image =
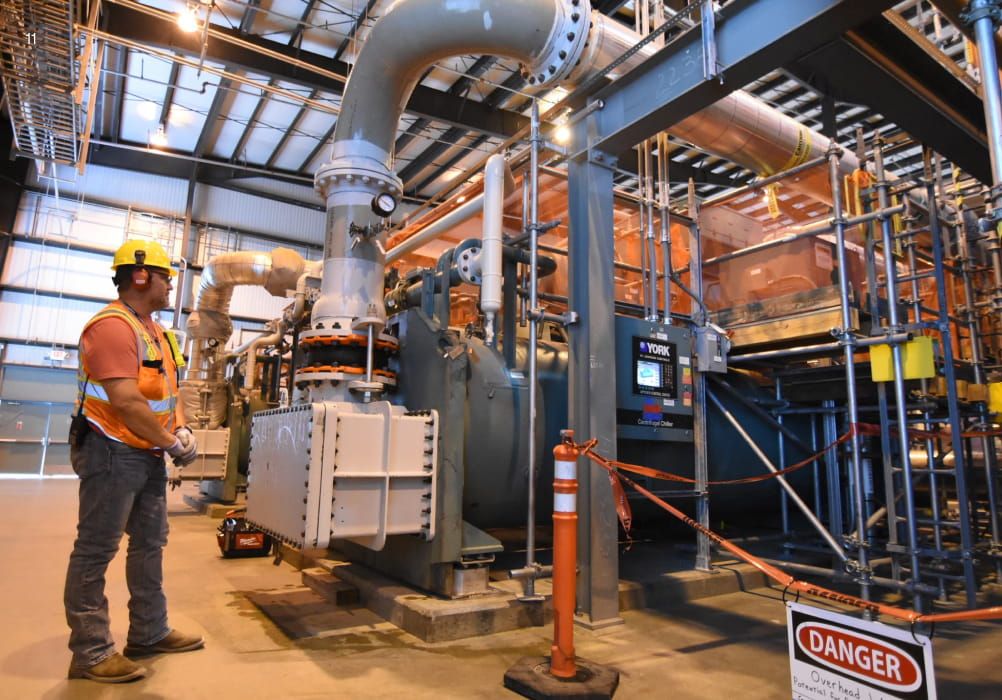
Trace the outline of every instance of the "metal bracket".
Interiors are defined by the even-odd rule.
[[[558,323],[566,327],[577,323],[581,320],[578,313],[574,311],[568,311],[562,314],[554,314],[543,311],[539,309],[529,310],[529,318],[535,321],[548,321]]]
[[[588,149],[587,152],[588,162],[596,164],[610,169],[614,169],[618,163],[618,158],[603,151]]]
[[[960,13],[960,18],[965,24],[972,25],[978,21],[986,17],[990,18],[995,26],[1002,24],[1002,0],[980,0],[982,1],[974,0]]]
[[[551,221],[532,224],[531,223],[527,225],[527,231],[534,231],[538,234],[543,234],[557,227],[562,223],[562,219],[556,219]]]
[[[719,70],[720,66],[717,60],[717,48],[715,35],[716,17],[716,0],[703,0],[701,11],[703,70],[704,79],[709,80],[716,78],[723,84],[723,73]]]

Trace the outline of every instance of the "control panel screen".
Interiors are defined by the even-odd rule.
[[[677,380],[676,376],[677,348],[675,343],[643,337],[633,336],[633,343],[634,393],[647,396],[654,396],[667,399],[677,399]]]
[[[661,364],[656,362],[651,362],[642,360],[638,360],[636,364],[637,374],[636,381],[638,386],[659,389],[661,388]]]

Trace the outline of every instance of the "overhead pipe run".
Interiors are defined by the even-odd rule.
[[[430,223],[386,252],[385,259],[386,264],[390,265],[406,255],[413,252],[451,230],[477,216],[483,214],[485,227],[497,217],[501,216],[504,199],[511,195],[515,190],[515,180],[507,161],[501,154],[494,154],[488,160],[484,170],[484,191],[470,198],[448,213]],[[502,219],[497,218],[499,226]]]

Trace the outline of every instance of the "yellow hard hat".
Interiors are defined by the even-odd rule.
[[[149,267],[161,268],[166,271],[173,277],[177,274],[171,267],[170,258],[162,246],[158,242],[139,239],[133,239],[125,242],[115,253],[112,268],[114,270],[123,265],[143,265]]]

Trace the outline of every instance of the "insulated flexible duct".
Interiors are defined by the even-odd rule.
[[[224,383],[224,349],[233,329],[229,309],[234,287],[238,285],[251,285],[262,286],[273,295],[282,296],[289,290],[294,289],[307,264],[300,255],[291,249],[279,247],[269,252],[238,252],[221,254],[212,258],[202,271],[195,307],[187,322],[187,331],[192,344],[188,372],[179,389],[187,418],[208,429],[218,428],[225,418],[227,398]]]

